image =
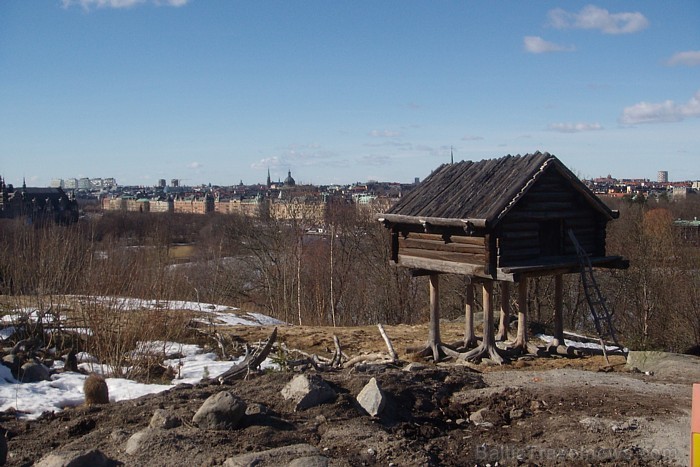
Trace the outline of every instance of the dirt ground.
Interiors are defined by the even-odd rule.
[[[621,356],[611,358],[612,367],[607,367],[602,357],[565,358],[554,357],[517,360],[502,366],[479,365],[478,369],[452,362],[419,364],[408,370],[405,366],[416,359],[406,354],[404,349],[421,345],[427,336],[427,327],[402,325],[385,327],[403,363],[319,372],[338,394],[334,401],[298,412],[281,395],[281,390],[296,374],[290,371],[266,372],[230,384],[206,383],[178,386],[164,393],[98,407],[82,407],[46,414],[36,421],[15,420],[12,414],[3,414],[0,423],[8,432],[9,455],[7,465],[31,465],[51,451],[99,449],[108,457],[125,465],[220,465],[232,456],[301,443],[313,445],[335,466],[386,465],[507,465],[688,465],[689,427],[692,379],[670,381],[651,375],[626,370]],[[332,336],[337,335],[346,354],[387,350],[376,327],[334,328],[288,326],[279,328],[278,341],[307,352],[329,357],[334,347]],[[198,430],[190,421],[207,396],[229,389],[253,408],[238,429],[229,431]],[[376,418],[361,412],[354,398],[373,376],[389,399],[385,410]],[[146,427],[157,408],[183,420],[181,427],[149,430],[142,449],[129,455],[125,451],[128,438]],[[256,342],[266,339],[272,329],[240,326],[229,330],[237,342]],[[459,322],[442,325],[443,342],[459,341],[463,331]],[[258,465],[280,465],[272,461]]]

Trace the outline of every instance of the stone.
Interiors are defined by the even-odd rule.
[[[42,364],[30,361],[21,366],[20,377],[21,382],[26,383],[31,383],[50,380],[50,372],[48,368]]]
[[[509,414],[509,418],[512,420],[519,419],[523,417],[524,415],[524,410],[519,408],[514,408],[510,410]]]
[[[422,363],[416,362],[412,362],[404,366],[402,370],[408,372],[413,372],[422,370],[428,367],[427,365]]]
[[[128,440],[126,444],[125,451],[127,455],[133,455],[137,453],[145,442],[149,434],[150,429],[144,429],[133,434]]]
[[[630,370],[635,368],[648,375],[656,375],[665,378],[673,379],[678,383],[692,383],[696,382],[697,375],[700,374],[700,357],[689,355],[666,352],[654,351],[628,351],[626,366]]]
[[[195,414],[192,420],[194,424],[203,429],[220,430],[227,430],[236,428],[245,414],[246,408],[246,403],[229,391],[223,391],[209,397],[202,405]]]
[[[164,429],[171,429],[179,426],[183,423],[180,418],[169,413],[163,409],[157,409],[154,413],[149,423],[149,428]]]
[[[309,444],[301,443],[267,450],[253,453],[243,454],[228,458],[223,465],[225,467],[246,467],[270,465],[289,465],[291,462],[305,458],[315,458],[320,456],[319,450],[314,446]],[[298,464],[302,466],[308,464]]]
[[[335,391],[318,375],[310,375],[300,374],[294,378],[282,389],[281,393],[285,400],[292,400],[295,404],[295,410],[304,410],[335,399],[336,395]]]
[[[598,433],[603,432],[606,428],[606,423],[602,420],[598,418],[594,417],[585,417],[581,419],[580,418],[579,422],[585,429],[591,432]]]
[[[96,449],[85,451],[55,451],[45,456],[36,463],[34,467],[109,467],[118,465],[118,463],[106,457],[102,452]]]
[[[356,398],[357,401],[362,408],[372,417],[379,415],[384,409],[386,402],[386,397],[373,376],[369,382],[365,385]]]
[[[301,457],[293,460],[289,462],[288,467],[329,467],[329,460],[327,457],[318,455],[319,456],[311,456]]]

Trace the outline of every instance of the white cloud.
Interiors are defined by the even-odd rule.
[[[580,122],[578,123],[553,123],[548,125],[548,130],[566,133],[573,133],[591,131],[601,130],[604,128],[598,123],[584,123]]]
[[[401,135],[401,133],[397,131],[388,130],[384,129],[386,130],[373,130],[369,132],[369,135],[373,137],[379,137],[388,138],[397,137]]]
[[[552,52],[565,52],[574,51],[576,47],[556,44],[545,40],[537,36],[526,36],[524,39],[524,47],[527,52],[536,54]]]
[[[671,100],[667,100],[660,103],[641,102],[625,108],[619,120],[620,123],[628,125],[643,123],[678,122],[687,118],[700,117],[700,89],[685,104],[678,104]]]
[[[204,165],[199,162],[194,161],[187,165],[188,168],[196,170],[202,168],[203,166]]]
[[[648,19],[640,12],[633,12],[611,13],[607,10],[593,5],[587,5],[577,13],[568,12],[560,8],[555,9],[550,11],[548,15],[552,26],[558,29],[597,29],[607,34],[625,34],[638,32],[648,27],[649,23]]]
[[[66,8],[77,5],[81,6],[84,10],[89,10],[93,8],[113,8],[117,9],[124,8],[130,8],[139,4],[146,3],[150,3],[157,6],[162,6],[181,7],[188,3],[189,0],[61,0],[62,6]]]
[[[672,66],[678,65],[695,66],[700,66],[700,51],[685,51],[676,53],[667,61],[667,65]]]

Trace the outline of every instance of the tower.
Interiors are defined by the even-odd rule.
[[[268,166],[267,177],[266,183],[268,188],[272,187],[271,186],[271,181],[270,170]]]

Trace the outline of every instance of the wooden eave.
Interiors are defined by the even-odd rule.
[[[384,213],[376,215],[377,220],[385,224],[394,225],[400,224],[417,225],[431,225],[449,227],[460,227],[466,230],[470,228],[487,228],[487,223],[486,219],[473,219],[475,218],[459,219],[422,216],[412,216],[396,214],[388,214]]]

